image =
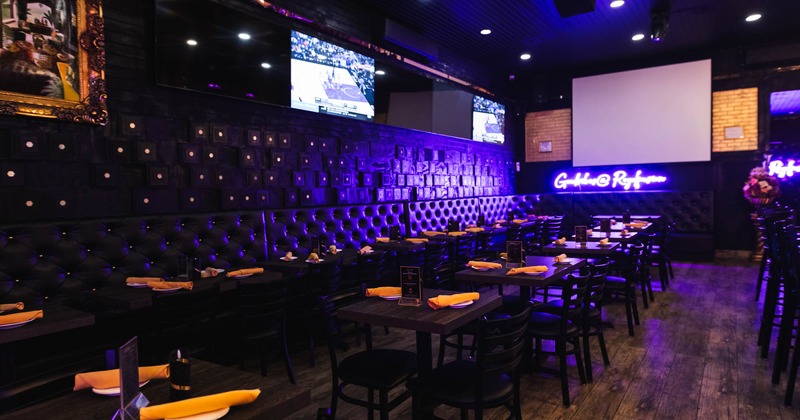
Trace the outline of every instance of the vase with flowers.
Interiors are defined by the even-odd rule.
[[[774,203],[776,198],[780,195],[780,191],[779,182],[776,177],[769,175],[765,168],[761,167],[755,167],[750,172],[749,177],[743,187],[743,195],[751,204],[757,208],[761,208]]]

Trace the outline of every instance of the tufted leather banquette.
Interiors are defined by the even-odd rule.
[[[388,203],[318,208],[302,208],[271,210],[264,212],[268,228],[267,238],[270,252],[281,252],[292,251],[307,255],[311,236],[321,236],[325,238],[323,243],[357,249],[362,246],[374,242],[376,236],[389,236],[389,226],[400,225],[401,235],[407,235],[405,203]]]
[[[476,198],[462,198],[456,199],[429,201],[408,202],[409,229],[412,235],[424,230],[444,230],[449,220],[455,220],[464,225],[476,222],[480,211],[480,201]]]
[[[487,223],[490,223],[496,220],[507,218],[507,212],[513,209],[513,199],[515,196],[508,195],[510,196],[500,196],[480,197],[480,212],[485,215]]]
[[[266,239],[263,211],[227,213],[133,217],[109,220],[68,221],[36,224],[1,226],[0,231],[0,300],[40,303],[46,300],[79,306],[83,304],[84,292],[111,284],[122,284],[127,276],[171,276],[176,274],[178,257],[181,253],[200,258],[203,265],[220,268],[252,266],[266,259]]]

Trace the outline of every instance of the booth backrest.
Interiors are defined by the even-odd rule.
[[[76,305],[82,305],[84,292],[111,284],[122,284],[127,276],[146,276],[163,277],[176,275],[178,255],[183,254],[200,258],[202,265],[222,268],[251,266],[266,259],[266,239],[263,211],[227,213],[133,217],[109,220],[64,221],[49,223],[0,226],[0,302],[22,301],[28,303],[52,301]]]
[[[374,242],[374,237],[389,236],[389,226],[400,225],[401,235],[407,235],[405,203],[388,203],[318,208],[275,209],[265,211],[267,226],[267,237],[269,252],[300,252],[307,256],[312,236],[322,236],[324,243],[358,249],[362,246]]]
[[[485,215],[488,224],[500,219],[506,219],[508,211],[513,209],[513,199],[516,196],[500,196],[480,197],[480,212]]]
[[[408,202],[409,212],[409,232],[414,235],[423,230],[444,230],[447,226],[448,221],[453,220],[457,220],[462,224],[462,228],[467,224],[475,223],[480,213],[480,204],[478,198],[462,198],[456,199]]]

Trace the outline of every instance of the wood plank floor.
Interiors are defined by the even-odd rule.
[[[708,263],[674,263],[675,277],[667,291],[656,291],[656,301],[647,309],[640,308],[641,326],[637,327],[635,337],[628,337],[623,305],[607,306],[606,319],[617,326],[606,331],[611,366],[604,366],[595,340],[592,350],[594,382],[585,386],[579,383],[573,359],[570,371],[570,392],[572,404],[569,408],[562,405],[558,378],[538,373],[522,375],[523,417],[531,419],[800,419],[800,395],[795,396],[795,408],[783,406],[784,374],[780,385],[770,384],[771,360],[760,359],[756,339],[761,303],[754,302],[754,284],[758,266],[739,259],[726,259]],[[330,398],[330,371],[326,347],[322,344],[316,351],[316,368],[309,368],[307,351],[299,350],[292,353],[298,384],[312,389],[312,404],[295,414],[291,419],[314,419],[318,408],[328,406]],[[375,346],[414,350],[414,334],[393,328],[388,335],[374,327]],[[340,401],[337,418],[357,419],[366,417],[366,410]],[[288,383],[282,364],[276,356],[267,374],[278,383]],[[410,400],[391,412],[391,418],[410,418]],[[435,415],[444,418],[459,418],[458,411],[440,406]],[[507,409],[499,408],[484,414],[491,419],[504,419],[508,417]],[[248,364],[248,370],[259,371],[255,360]]]

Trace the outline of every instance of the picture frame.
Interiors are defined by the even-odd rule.
[[[0,115],[21,115],[56,119],[64,121],[105,125],[109,118],[106,104],[104,19],[102,12],[102,0],[52,0],[48,1],[22,0],[9,0],[8,7],[2,7],[2,30],[0,34]]]
[[[552,151],[552,141],[543,141],[539,143],[539,153],[551,153]]]

